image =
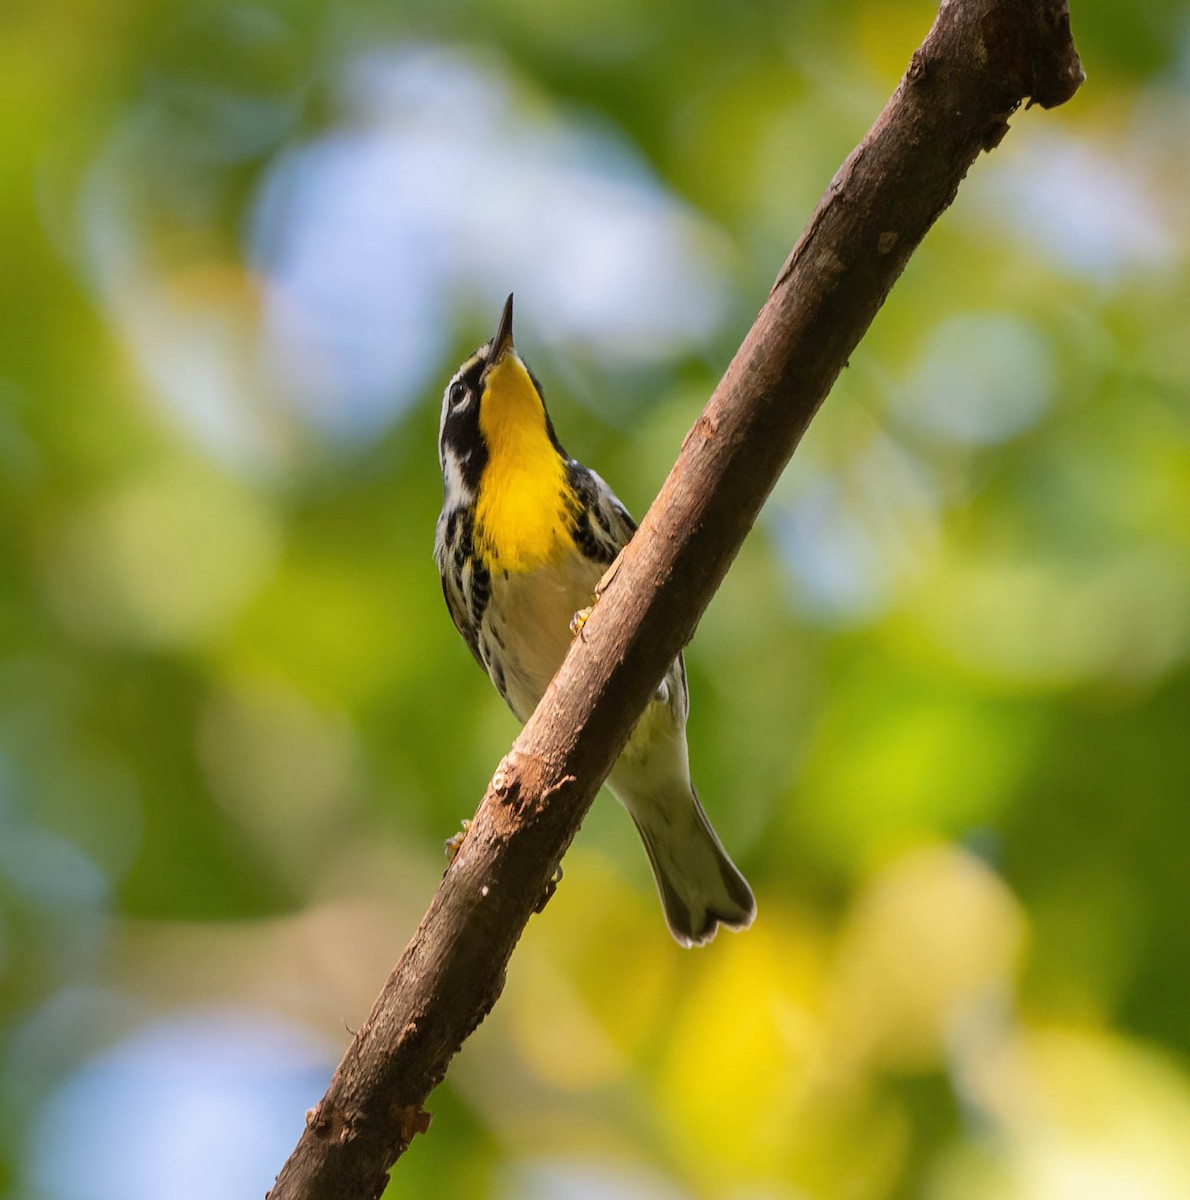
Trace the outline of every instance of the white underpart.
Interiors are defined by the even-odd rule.
[[[755,904],[709,823],[695,795],[690,779],[685,728],[688,705],[681,661],[676,659],[637,723],[608,778],[608,786],[630,813],[644,841],[674,936],[686,946],[714,935],[713,913],[738,929],[751,923]],[[575,612],[589,605],[604,568],[575,552],[529,574],[504,577],[501,571],[493,571],[487,638],[500,637],[504,646],[480,647],[486,663],[493,652],[504,667],[504,695],[519,720],[528,720],[572,643],[570,623]],[[726,880],[738,880],[734,889]]]
[[[498,569],[493,571],[489,613],[494,637],[498,635],[505,645],[502,653],[495,647],[505,667],[505,695],[510,707],[522,723],[528,719],[565,656],[571,642],[570,623],[576,612],[592,603],[593,591],[604,569],[575,552],[526,575],[512,575],[506,580]]]

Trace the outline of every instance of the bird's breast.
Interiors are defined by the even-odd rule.
[[[550,455],[521,456],[516,462],[511,455],[491,456],[481,481],[476,510],[476,549],[490,573],[526,574],[542,568],[575,551],[571,514],[573,504],[562,461],[551,449]]]

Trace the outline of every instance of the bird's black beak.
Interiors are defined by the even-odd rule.
[[[494,364],[501,358],[506,351],[513,348],[512,324],[513,318],[513,294],[510,293],[504,306],[496,332],[492,340],[488,361],[489,365]]]

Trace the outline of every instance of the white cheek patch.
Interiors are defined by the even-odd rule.
[[[464,481],[462,471],[462,463],[452,448],[443,448],[442,467],[447,493],[453,497],[469,502],[474,499],[474,494]]]

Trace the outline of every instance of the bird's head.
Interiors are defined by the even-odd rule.
[[[474,495],[490,457],[506,455],[529,461],[535,455],[564,455],[553,430],[538,381],[516,351],[513,341],[513,295],[508,295],[495,334],[462,364],[444,391],[440,427],[439,454],[444,476]]]

